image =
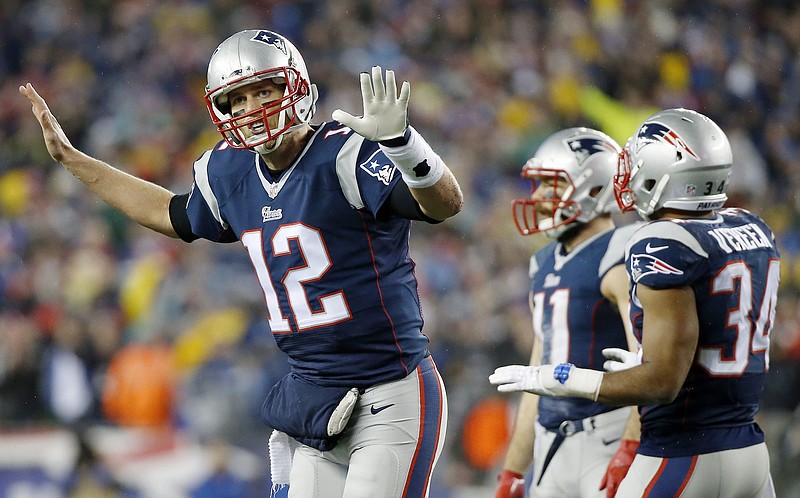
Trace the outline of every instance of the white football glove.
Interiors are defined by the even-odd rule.
[[[340,434],[345,428],[352,414],[354,408],[359,397],[359,390],[356,388],[351,388],[345,395],[334,410],[327,424],[327,432],[329,436],[334,436]]]
[[[606,371],[613,372],[625,370],[641,364],[642,352],[640,348],[638,354],[619,348],[606,348],[602,350],[603,356],[608,359],[604,363],[604,368]]]
[[[540,374],[541,366],[508,365],[508,366],[498,367],[489,377],[489,382],[493,385],[497,385],[498,392],[508,392],[525,391],[537,394],[546,394],[540,378]]]
[[[568,363],[563,363],[556,365],[546,365],[534,366],[512,365],[497,368],[489,378],[490,383],[497,386],[498,391],[505,392],[526,391],[538,395],[559,397],[572,396],[582,397],[596,401],[598,396],[603,376],[603,373],[598,371],[578,368]]]
[[[333,110],[332,118],[369,140],[378,142],[402,136],[408,126],[407,117],[407,111],[410,94],[410,85],[407,81],[403,83],[398,97],[394,71],[386,70],[386,85],[384,85],[381,66],[373,66],[371,76],[365,72],[360,74],[361,89],[364,109],[363,116],[356,117],[340,109]]]

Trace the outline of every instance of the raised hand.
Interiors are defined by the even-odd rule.
[[[67,152],[75,150],[58,122],[50,110],[46,102],[38,93],[35,89],[32,84],[28,83],[19,87],[19,92],[31,102],[32,106],[32,111],[41,126],[46,146],[49,153],[57,162],[62,163]]]
[[[333,111],[332,118],[347,126],[360,135],[372,141],[382,141],[402,136],[408,126],[407,117],[407,111],[410,94],[410,85],[407,81],[403,83],[398,97],[394,71],[386,70],[386,83],[384,84],[381,66],[373,66],[371,76],[367,73],[361,73],[360,77],[361,89],[364,109],[362,117],[354,116],[340,109]]]

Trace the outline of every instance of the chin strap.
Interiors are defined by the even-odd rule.
[[[252,148],[253,151],[261,155],[265,155],[270,153],[275,150],[281,145],[283,138],[283,133],[275,139],[273,144],[271,147],[267,147],[266,144],[261,144],[256,146]]]

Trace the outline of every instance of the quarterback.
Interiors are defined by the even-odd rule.
[[[408,242],[412,221],[437,223],[458,213],[462,205],[461,189],[448,167],[407,120],[410,85],[405,81],[398,92],[394,72],[375,67],[359,76],[364,107],[362,117],[336,109],[330,121],[312,125],[318,95],[299,50],[284,36],[263,28],[238,32],[222,42],[209,60],[205,98],[208,112],[222,139],[193,164],[193,185],[179,195],[119,170],[74,148],[44,101],[30,83],[19,89],[31,102],[50,155],[106,202],[147,228],[189,242],[201,238],[220,243],[239,242],[252,264],[265,301],[268,324],[280,348],[288,355],[291,371],[266,394],[261,417],[274,430],[270,445],[273,470],[283,469],[289,476],[273,474],[275,484],[289,484],[290,497],[426,497],[432,472],[443,445],[448,412],[444,386],[429,350]]]

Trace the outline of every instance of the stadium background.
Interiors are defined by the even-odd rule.
[[[529,192],[517,173],[544,137],[562,127],[584,125],[601,128],[623,144],[641,120],[658,108],[684,106],[708,114],[727,132],[735,153],[731,202],[759,213],[775,228],[783,256],[781,296],[772,342],[771,369],[759,419],[767,432],[779,496],[800,495],[800,258],[800,23],[800,10],[793,1],[678,1],[372,0],[292,1],[4,0],[0,6],[0,495],[13,497],[266,496],[266,430],[257,419],[265,391],[287,368],[266,329],[261,293],[239,245],[175,242],[134,225],[104,205],[49,159],[37,124],[17,86],[31,80],[46,98],[74,144],[87,152],[181,193],[190,186],[192,160],[218,140],[202,101],[206,64],[215,46],[228,35],[245,28],[269,28],[288,36],[300,49],[321,95],[315,122],[328,119],[333,108],[360,111],[357,74],[377,63],[413,83],[410,117],[453,169],[465,190],[465,211],[436,228],[416,224],[411,237],[429,337],[448,388],[451,414],[446,449],[435,472],[432,498],[491,496],[516,398],[496,396],[486,378],[496,365],[527,360],[531,335],[526,297],[528,257],[544,240],[518,236],[510,216],[510,201]]]

